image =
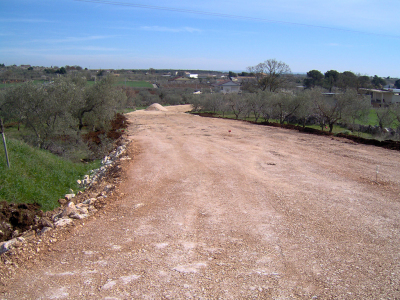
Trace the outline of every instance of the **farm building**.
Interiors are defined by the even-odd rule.
[[[213,85],[216,89],[225,94],[226,93],[239,93],[241,92],[240,88],[240,84],[237,83],[232,81],[226,81],[226,82]]]
[[[371,96],[371,104],[378,107],[383,106],[388,106],[392,104],[399,104],[400,102],[400,89],[359,89],[360,93]]]

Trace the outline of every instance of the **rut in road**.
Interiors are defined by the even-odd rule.
[[[42,255],[45,259],[32,268],[21,270],[7,283],[3,297],[7,299],[221,299],[324,299],[334,297],[339,299],[362,298],[399,297],[400,270],[399,263],[400,229],[399,212],[400,156],[398,152],[350,143],[340,139],[307,135],[287,130],[259,126],[231,120],[211,119],[185,114],[186,106],[168,107],[168,112],[140,111],[129,114],[131,144],[139,149],[131,162],[125,166],[127,179],[121,185],[121,199],[108,205],[107,209],[81,227],[77,227],[70,236],[55,245],[53,251]],[[375,168],[379,163],[381,172],[379,184],[374,183]]]

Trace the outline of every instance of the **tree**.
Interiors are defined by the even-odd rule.
[[[313,88],[317,86],[322,86],[323,82],[324,75],[319,71],[317,70],[312,70],[308,72],[307,73],[307,77],[308,78],[304,79],[304,86],[307,88]]]
[[[337,84],[340,89],[345,90],[349,88],[351,89],[355,89],[357,88],[358,78],[353,72],[349,71],[345,71],[345,72],[339,74],[338,84]]]
[[[66,74],[67,72],[66,68],[64,67],[62,67],[55,72],[55,73],[60,74]]]
[[[29,131],[34,134],[28,139],[38,147],[47,149],[54,137],[62,135],[68,135],[73,131],[74,121],[71,117],[69,108],[71,100],[74,99],[74,94],[77,92],[72,83],[61,80],[47,86],[41,85],[37,85],[31,82],[16,87],[7,91],[6,97],[7,101],[6,106],[11,118],[17,119],[19,123],[23,123]]]
[[[372,85],[376,88],[380,88],[380,89],[384,87],[386,85],[386,81],[382,78],[377,76],[376,74],[371,81]]]
[[[391,126],[396,117],[396,116],[389,107],[380,107],[374,109],[376,113],[378,119],[378,123],[381,130],[382,132],[384,128],[389,127]]]
[[[273,113],[273,117],[280,119],[279,120],[280,124],[282,124],[295,114],[296,110],[300,107],[300,103],[298,98],[294,95],[290,93],[277,93],[272,96]]]
[[[324,73],[324,87],[328,89],[330,93],[331,91],[332,93],[332,88],[336,85],[339,79],[339,72],[335,70],[330,70]]]
[[[302,123],[303,128],[305,128],[306,123],[309,118],[314,114],[313,105],[313,100],[315,97],[319,97],[321,95],[321,91],[318,89],[307,89],[296,95],[297,99],[297,100],[300,104],[300,105],[296,111],[296,116]]]
[[[352,99],[346,92],[342,94],[336,95],[333,97],[329,97],[325,96],[320,92],[315,94],[314,103],[316,112],[319,116],[321,127],[325,124],[328,124],[329,128],[329,132],[333,132],[333,126],[340,120],[341,120],[345,111],[349,106]]]
[[[228,74],[229,78],[233,77],[237,77],[237,73],[235,73],[231,71],[229,71],[229,76]]]
[[[245,101],[243,101],[242,97],[236,94],[235,94],[232,93],[224,95],[227,97],[224,97],[228,100],[229,106],[236,117],[236,119],[238,119],[240,115],[244,112],[246,108],[246,104]]]
[[[108,76],[97,82],[94,85],[85,87],[82,97],[76,101],[71,109],[72,110],[72,114],[78,121],[78,130],[81,131],[86,124],[90,129],[94,131],[99,130],[105,130],[109,124],[109,122],[113,117],[116,112],[126,101],[126,94],[120,89],[113,87],[114,78]]]
[[[342,118],[346,121],[352,122],[354,128],[356,120],[361,121],[366,121],[367,117],[368,117],[371,106],[371,101],[365,96],[359,95],[356,90],[349,89],[344,93],[337,96],[343,98],[342,102],[346,102],[346,106],[342,114]]]
[[[266,103],[267,102],[263,101],[262,93],[251,93],[249,94],[245,94],[245,99],[248,112],[253,113],[255,120],[256,123],[260,117],[261,117],[263,108]]]
[[[394,86],[398,89],[400,89],[400,79],[396,81],[395,80]]]
[[[279,62],[275,59],[269,59],[264,62],[259,64],[255,66],[249,67],[247,68],[250,73],[254,73],[256,77],[259,88],[263,91],[268,90],[274,92],[281,88],[285,86],[288,81],[288,77],[291,73],[290,67],[283,62],[279,61]]]
[[[358,75],[358,80],[357,91],[360,88],[370,88],[372,87],[370,77],[365,75],[360,75],[359,77]]]

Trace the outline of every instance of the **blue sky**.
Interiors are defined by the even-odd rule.
[[[78,65],[89,68],[141,69],[156,68],[218,70],[242,70],[271,58],[287,63],[293,72],[305,72],[315,69],[325,72],[332,69],[342,72],[347,71],[368,75],[400,77],[400,6],[398,0],[375,1],[371,0],[282,0],[278,1],[242,0],[221,1],[215,0],[190,1],[162,0],[89,0],[90,2],[70,0],[0,0],[0,62],[9,65],[28,64],[42,66],[53,66]]]

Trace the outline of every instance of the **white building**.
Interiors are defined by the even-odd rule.
[[[226,81],[228,82],[223,82],[225,83],[215,85],[220,91],[221,92],[225,94],[226,93],[239,93],[241,92],[240,88],[240,84],[237,83],[232,81]]]
[[[375,106],[388,106],[392,104],[399,104],[400,102],[400,89],[389,89],[385,90],[375,89],[360,89],[360,93],[368,95],[372,96],[371,97],[371,103]]]

